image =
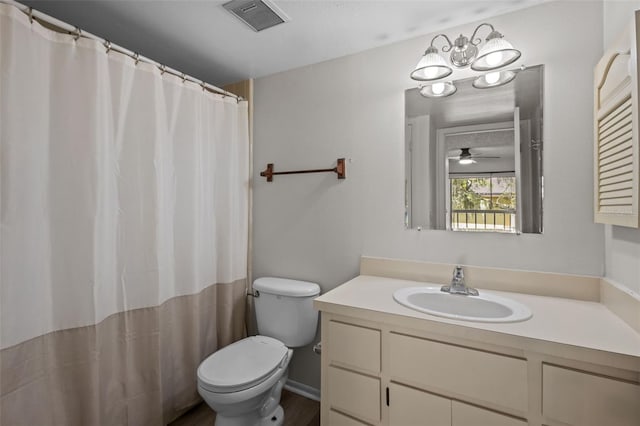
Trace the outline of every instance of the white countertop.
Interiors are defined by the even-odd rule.
[[[533,313],[533,317],[526,321],[514,323],[482,323],[448,319],[419,312],[401,305],[393,300],[393,292],[399,288],[419,286],[441,286],[436,284],[398,279],[361,275],[315,299],[314,304],[316,309],[341,315],[351,315],[373,321],[382,321],[374,317],[375,313],[390,315],[399,320],[408,320],[414,328],[416,324],[415,319],[422,320],[425,327],[438,326],[440,331],[447,330],[462,332],[466,338],[472,337],[471,330],[496,333],[496,336],[516,336],[522,339],[538,342],[548,342],[578,349],[600,351],[606,355],[611,354],[622,355],[625,359],[624,366],[640,372],[640,334],[615,315],[600,303],[563,298],[540,296],[509,292],[491,291],[491,293],[512,299],[528,306]],[[440,325],[450,325],[443,329]],[[555,349],[563,347],[555,345]]]

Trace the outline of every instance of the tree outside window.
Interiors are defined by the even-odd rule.
[[[450,178],[451,192],[451,225],[453,230],[483,231],[487,230],[496,231],[515,232],[516,194],[516,181],[514,176],[466,176],[468,177]]]

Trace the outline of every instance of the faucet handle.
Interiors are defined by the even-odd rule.
[[[456,265],[453,272],[453,278],[456,279],[462,279],[464,278],[464,274],[463,267],[459,265]]]

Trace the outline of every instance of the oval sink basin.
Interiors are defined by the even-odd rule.
[[[432,287],[424,286],[404,288],[395,291],[393,295],[395,301],[409,308],[428,314],[459,320],[481,322],[515,322],[524,321],[532,317],[530,309],[524,305],[513,300],[482,291],[479,296],[472,296],[452,294],[440,291],[440,287]]]

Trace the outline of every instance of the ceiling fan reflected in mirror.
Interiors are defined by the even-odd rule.
[[[467,165],[471,164],[476,163],[476,159],[497,159],[501,157],[494,156],[474,155],[470,152],[470,148],[460,148],[461,153],[448,159],[458,160],[458,163],[462,165]]]

